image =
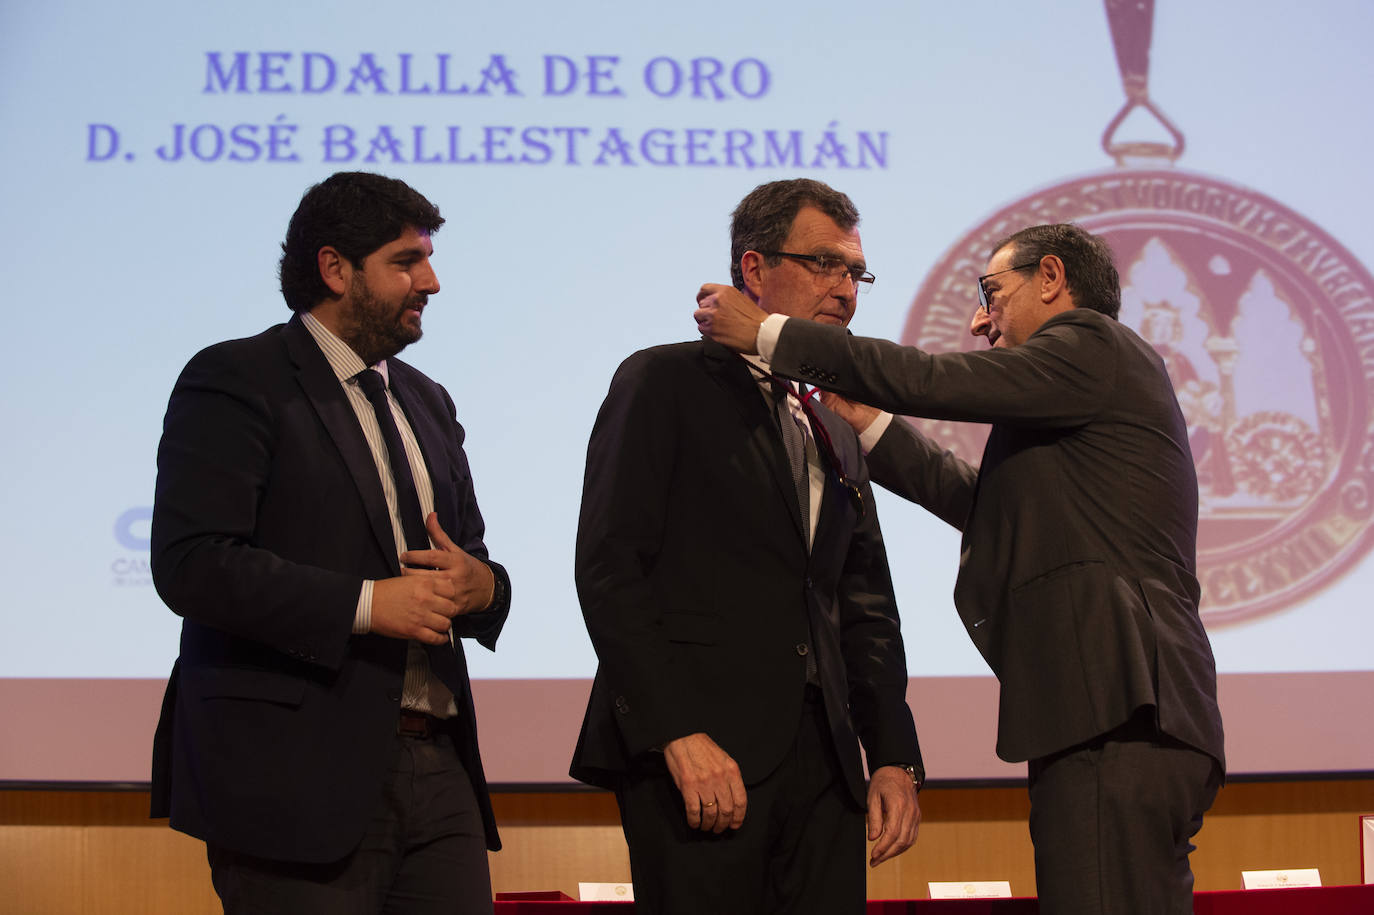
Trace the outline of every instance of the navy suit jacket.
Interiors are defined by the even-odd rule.
[[[361,582],[400,575],[394,538],[376,466],[349,400],[300,316],[254,337],[217,344],[192,357],[171,393],[160,447],[152,532],[152,574],[159,596],[183,619],[180,654],[169,681],[154,745],[153,816],[170,816],[173,827],[232,850],[279,860],[318,862],[337,860],[354,849],[379,799],[392,760],[407,642],[351,632]],[[504,582],[505,571],[487,559],[483,527],[452,401],[443,388],[400,360],[389,359],[389,375],[426,459],[440,522],[456,544],[487,563]],[[461,642],[454,638],[458,675],[450,684],[460,709],[458,747],[474,784],[490,847],[500,847],[477,746],[475,721]],[[488,611],[455,618],[454,633],[493,648],[508,611],[508,600]]]

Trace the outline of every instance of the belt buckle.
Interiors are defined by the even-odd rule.
[[[424,739],[430,738],[434,731],[432,719],[425,714],[406,710],[402,710],[398,719],[397,732],[401,736]]]

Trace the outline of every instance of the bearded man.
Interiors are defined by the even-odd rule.
[[[153,816],[171,816],[171,827],[205,840],[214,885],[227,913],[492,912],[486,850],[500,847],[478,750],[475,718],[460,635],[492,649],[508,613],[510,590],[505,570],[489,558],[454,403],[442,387],[394,356],[421,336],[421,315],[438,289],[431,236],[445,222],[434,205],[401,181],[366,173],[338,173],[308,190],[290,221],[280,266],[281,291],[294,317],[256,336],[213,345],[190,359],[171,395],[161,440],[152,530],[152,573],[159,595],[183,620],[180,654],[169,681],[153,751]]]

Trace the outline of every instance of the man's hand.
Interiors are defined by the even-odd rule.
[[[757,353],[757,337],[759,328],[768,314],[742,292],[731,286],[715,284],[704,284],[697,294],[698,307],[694,314],[699,329],[702,334],[738,352],[752,354]]]
[[[721,834],[726,828],[737,829],[743,824],[747,803],[745,789],[736,762],[705,733],[694,733],[670,742],[664,746],[665,761],[677,787],[682,794],[688,825],[692,828]]]
[[[870,868],[905,852],[916,840],[921,817],[915,786],[909,773],[899,766],[883,766],[872,774],[867,799],[867,836],[870,841],[876,840],[871,852]]]
[[[876,408],[854,401],[832,392],[820,391],[819,396],[822,403],[836,414],[853,428],[856,434],[861,434],[881,415],[881,411]]]
[[[451,618],[460,611],[454,600],[455,590],[451,582],[439,577],[417,577],[403,576],[375,581],[373,588],[370,631],[391,638],[416,640],[426,644],[440,645],[448,642]]]
[[[493,572],[487,565],[459,548],[442,529],[435,512],[431,512],[425,522],[430,538],[440,548],[427,550],[409,550],[401,554],[404,577],[438,578],[448,582],[452,588],[452,600],[458,614],[463,614],[481,611],[489,607],[495,594],[495,580]]]

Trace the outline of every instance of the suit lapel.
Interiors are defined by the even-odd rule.
[[[823,423],[833,445],[834,456],[846,478],[853,480],[858,477],[857,454],[852,454],[849,445],[851,430],[848,424],[822,404],[816,398],[811,401],[812,411],[816,422]],[[822,533],[828,531],[828,526],[837,516],[837,512],[843,513],[848,507],[849,496],[834,477],[832,468],[823,466],[822,500],[813,541],[813,554],[821,542]],[[823,453],[821,459],[824,466],[825,460]]]
[[[395,574],[400,575],[395,539],[376,464],[353,409],[330,365],[299,317],[295,315],[286,327],[285,337],[288,353],[297,369],[297,379],[342,457],[356,486],[377,545]]]
[[[439,514],[439,519],[446,532],[456,530],[457,519],[448,516],[448,499],[442,497],[450,477],[443,434],[430,412],[422,408],[421,397],[413,386],[409,367],[395,359],[388,359],[388,369],[391,391],[400,404],[420,448],[434,496],[434,508]]]
[[[388,360],[388,376],[392,393],[400,404],[420,448],[433,493],[435,510],[439,515],[440,526],[447,532],[456,532],[457,519],[449,516],[448,507],[452,501],[446,497],[450,475],[441,431],[431,411],[425,409],[420,392],[414,387],[410,367],[393,358]],[[424,645],[432,670],[461,704],[464,700],[468,681],[465,658],[454,632],[450,632],[448,645]]]
[[[806,544],[806,531],[801,516],[790,465],[774,415],[769,409],[756,377],[742,357],[718,344],[708,340],[702,342],[706,369],[728,394],[748,432],[748,441],[761,463],[767,467],[777,494],[787,507],[798,535]]]

